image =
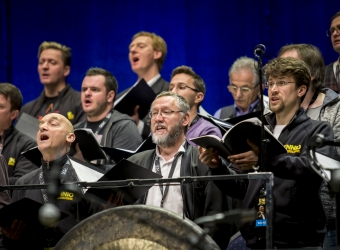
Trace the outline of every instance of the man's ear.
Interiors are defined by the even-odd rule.
[[[307,91],[307,87],[304,85],[303,85],[299,87],[298,92],[298,96],[301,97],[305,95]]]
[[[107,102],[111,103],[112,102],[113,102],[115,95],[115,93],[112,89],[107,95]]]
[[[14,110],[12,111],[11,112],[11,116],[10,116],[12,121],[13,121],[17,118],[19,114],[19,110]]]
[[[63,72],[64,77],[67,77],[70,73],[70,66],[65,66],[64,69],[64,74]]]
[[[183,123],[182,124],[184,127],[189,125],[190,121],[190,117],[189,113],[186,113],[183,118]]]
[[[195,99],[195,103],[198,104],[202,102],[204,98],[204,94],[202,92],[198,92],[196,95]]]
[[[154,58],[155,60],[159,59],[162,55],[162,52],[160,51],[155,50],[154,53]]]
[[[75,139],[76,138],[74,133],[68,133],[66,136],[66,141],[70,143],[72,143]]]

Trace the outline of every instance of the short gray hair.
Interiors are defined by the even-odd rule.
[[[244,56],[239,58],[234,62],[229,70],[229,80],[230,78],[232,73],[237,72],[241,70],[249,70],[253,73],[254,77],[253,83],[255,87],[255,85],[259,84],[260,80],[259,75],[257,69],[256,69],[258,64],[257,63],[254,59]]]
[[[181,96],[173,92],[165,91],[164,91],[157,95],[155,99],[151,105],[151,109],[153,106],[155,101],[160,98],[163,97],[168,97],[166,96],[173,97],[176,101],[176,106],[184,113],[180,115],[183,117],[183,116],[188,113],[189,115],[190,108],[189,104],[187,102],[184,97]]]

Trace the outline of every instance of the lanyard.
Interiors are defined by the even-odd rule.
[[[197,114],[196,116],[191,123],[190,126],[191,127],[199,120],[199,116]]]
[[[169,174],[168,178],[172,178],[174,171],[176,167],[178,158],[183,154],[183,152],[179,152],[175,158],[174,158]],[[160,207],[163,207],[164,200],[168,192],[168,190],[170,185],[168,182],[165,187],[164,194],[163,191],[163,184],[159,184],[160,190],[162,195],[162,199],[161,202]],[[159,158],[160,157],[156,156],[155,161],[155,165],[156,173],[162,175],[161,170]]]
[[[107,114],[103,120],[99,125],[97,129],[94,133],[96,135],[100,134],[100,133],[103,129],[111,117],[113,113],[113,109],[111,109],[108,114]],[[85,127],[86,129],[87,127],[87,122],[86,120]]]
[[[67,160],[63,167],[61,172],[60,175],[60,180],[62,184],[64,180],[64,179],[69,168],[70,164],[69,160]],[[40,167],[39,177],[39,181],[41,185],[45,184],[43,174],[42,167]],[[42,194],[43,196],[44,202],[48,202],[48,197],[46,189],[41,189]]]

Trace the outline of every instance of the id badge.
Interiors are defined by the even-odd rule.
[[[255,203],[257,212],[257,217],[255,223],[255,227],[266,227],[266,216],[265,218],[266,212],[266,193],[264,189],[263,188],[260,192],[260,196],[257,196],[256,199],[257,203]]]

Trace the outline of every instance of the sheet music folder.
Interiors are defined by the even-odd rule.
[[[23,221],[26,225],[25,231],[37,232],[36,231],[45,228],[40,222],[38,213],[40,208],[43,204],[29,198],[25,197],[0,209],[0,226],[3,227],[10,226],[14,220]],[[61,211],[61,216],[60,220],[61,220],[69,216],[69,215]]]
[[[133,115],[135,106],[139,105],[138,113],[140,118],[142,118],[146,116],[150,108],[150,107],[156,96],[154,92],[144,79],[142,79],[134,85],[123,95],[115,101],[114,105],[114,109],[122,113],[126,114],[130,116]]]
[[[105,147],[101,147],[103,151],[109,155],[111,159],[112,159],[116,162],[118,162],[124,158],[126,159],[133,155],[137,153],[142,152],[146,150],[154,149],[156,146],[152,141],[152,139],[151,134],[147,139],[146,138],[135,151],[128,150],[124,149],[116,148]]]
[[[132,179],[145,179],[162,178],[162,176],[127,160],[123,159],[119,162],[102,177],[97,182],[106,181],[110,181]],[[123,200],[124,205],[129,205],[134,203],[147,192],[152,185],[149,186],[124,187],[94,188],[89,188],[85,194],[85,198],[93,199],[94,201],[102,203],[107,203],[111,193],[115,193],[120,190],[124,195]]]
[[[212,135],[207,135],[189,139],[196,144],[205,148],[212,148],[216,149],[220,153],[218,154],[226,160],[228,156],[243,153],[251,150],[251,146],[247,143],[247,139],[256,144],[261,149],[261,121],[255,117],[240,122],[235,125],[226,132],[221,139],[216,136]],[[267,146],[268,155],[274,156],[282,154],[287,153],[285,148],[280,141],[276,139],[268,128],[264,127],[265,129],[266,138],[270,140]]]
[[[71,144],[70,152],[68,154],[72,157],[75,153],[75,144],[79,142],[79,147],[82,152],[83,157],[87,160],[89,161],[101,159],[106,159],[106,155],[105,154],[101,148],[91,129],[85,128],[79,128],[74,130],[74,133],[76,137],[75,141]]]

